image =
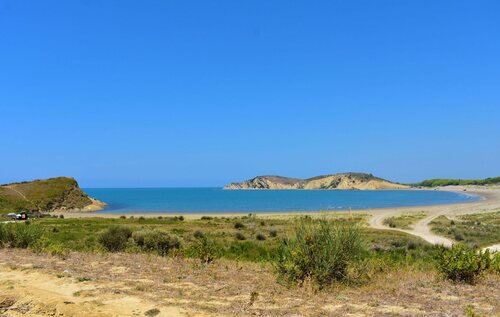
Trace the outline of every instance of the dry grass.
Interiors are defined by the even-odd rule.
[[[198,261],[179,258],[168,258],[142,254],[107,254],[71,253],[64,261],[59,258],[35,254],[27,250],[1,249],[0,254],[0,271],[10,270],[9,266],[23,266],[15,272],[35,271],[54,277],[58,274],[65,274],[60,280],[65,283],[85,286],[90,283],[96,287],[73,294],[80,299],[86,296],[133,296],[164,306],[173,306],[199,314],[230,316],[239,315],[285,316],[298,315],[311,316],[326,315],[423,316],[466,315],[467,309],[488,317],[500,314],[500,276],[492,274],[488,275],[475,286],[451,283],[439,279],[435,272],[398,270],[381,273],[373,278],[369,283],[358,287],[338,285],[324,292],[314,292],[312,288],[286,288],[277,284],[269,266],[265,264],[219,260],[210,265],[201,265]],[[79,281],[81,276],[85,276],[88,281]]]

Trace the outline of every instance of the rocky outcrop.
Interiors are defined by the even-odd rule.
[[[97,200],[88,197],[79,187],[75,179],[64,177],[59,177],[43,180],[37,180],[29,182],[15,183],[3,185],[0,186],[0,212],[9,212],[23,210],[34,212],[71,211],[95,211],[103,208],[106,204]]]
[[[391,182],[374,176],[372,174],[358,173],[340,173],[342,174],[324,175],[306,179],[290,178],[278,176],[258,176],[252,179],[243,182],[226,185],[223,189],[301,189],[314,190],[318,189],[333,190],[372,190],[395,189],[402,189],[409,188],[409,186]]]

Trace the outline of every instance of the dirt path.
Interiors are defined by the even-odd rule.
[[[20,196],[25,200],[28,200],[25,195],[16,189],[10,186],[4,186],[4,188],[6,188],[16,193]]]
[[[494,245],[489,246],[485,248],[483,249],[485,250],[489,250],[491,252],[500,252],[500,244],[496,244]]]
[[[393,228],[386,226],[383,222],[386,218],[399,215],[401,213],[395,213],[390,215],[386,214],[375,214],[369,219],[369,223],[371,227],[378,229],[391,230],[403,232],[413,235],[417,236],[428,242],[432,244],[438,244],[443,245],[447,247],[452,247],[453,241],[449,239],[435,234],[431,232],[429,225],[430,222],[437,217],[443,214],[441,213],[435,213],[424,218],[420,220],[414,225],[412,229],[405,229]]]
[[[368,223],[374,228],[380,229],[400,231],[417,236],[430,243],[443,245],[450,248],[454,241],[444,237],[434,234],[429,225],[431,221],[438,217],[443,215],[453,219],[459,215],[486,212],[492,212],[500,209],[500,189],[496,188],[474,188],[457,186],[441,188],[439,190],[447,190],[462,193],[465,189],[470,194],[481,196],[482,200],[475,202],[460,204],[441,205],[425,207],[416,207],[378,210],[370,212],[371,216]],[[393,228],[386,226],[383,222],[386,218],[400,215],[404,213],[420,212],[418,211],[425,211],[427,216],[415,223],[411,229],[405,229]],[[488,247],[491,250],[500,250],[500,244]]]
[[[0,281],[2,281],[0,288],[0,316],[50,316],[54,315],[69,316],[144,316],[146,311],[157,308],[159,312],[156,316],[190,316],[186,311],[177,307],[167,307],[130,295],[125,296],[117,289],[117,293],[107,293],[103,294],[97,291],[105,285],[87,282],[80,283],[35,271],[19,270],[7,270],[5,268],[0,271]],[[1,309],[5,310],[3,315]],[[80,297],[79,294],[86,294]]]

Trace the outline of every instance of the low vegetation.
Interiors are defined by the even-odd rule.
[[[439,235],[445,236],[459,242],[465,243],[472,247],[485,247],[500,241],[500,211],[495,212],[459,216],[455,219],[450,219],[444,216],[441,216],[433,220],[430,224],[432,231]]]
[[[126,247],[128,240],[132,235],[131,229],[125,226],[111,226],[103,232],[99,237],[98,241],[106,250],[112,252],[123,251]]]
[[[180,240],[175,236],[163,231],[151,229],[144,229],[137,231],[133,232],[132,236],[132,240],[135,244],[141,248],[146,251],[150,251],[155,252],[162,256],[166,255],[172,250],[180,248]]]
[[[455,282],[464,282],[470,284],[475,284],[477,281],[486,271],[491,270],[499,271],[500,255],[496,254],[492,255],[489,251],[476,250],[469,247],[464,244],[456,244],[450,249],[442,249],[438,256],[438,268],[441,274],[446,278]]]
[[[398,216],[390,217],[384,219],[383,223],[388,226],[392,228],[409,229],[419,220],[425,218],[426,214],[425,212],[421,211],[422,212],[413,213],[409,213]]]
[[[302,284],[307,281],[311,281],[318,287],[322,289],[337,281],[346,281],[349,277],[349,270],[352,264],[362,251],[362,240],[358,225],[350,223],[339,223],[325,219],[316,220],[309,218],[301,218],[296,224],[292,235],[281,240],[279,244],[275,264],[276,270],[280,279],[290,284]]]
[[[455,276],[452,281],[476,282],[484,268],[498,271],[497,259],[485,266],[481,265],[477,276],[463,278],[476,259],[468,260],[471,255],[467,252],[459,267],[452,267],[450,260],[460,256],[457,248],[453,254],[441,253],[441,249],[403,232],[388,230],[377,230],[364,226],[364,215],[346,215],[317,218],[308,217],[282,218],[262,218],[252,215],[235,218],[211,217],[203,219],[182,221],[179,217],[145,218],[86,218],[78,219],[51,217],[42,217],[23,222],[0,224],[0,247],[13,248],[27,248],[65,258],[72,251],[97,253],[108,252],[141,253],[169,257],[185,257],[205,266],[217,261],[255,262],[274,271],[279,282],[288,286],[309,285],[320,290],[327,290],[334,283],[364,283],[385,272],[401,270],[435,272],[440,271],[444,275]],[[497,226],[498,214],[473,215],[480,218],[462,217],[460,221],[472,221]],[[494,240],[489,235],[498,234],[490,227],[488,238],[482,236],[482,243]],[[454,227],[461,227],[456,219]],[[451,226],[451,221],[447,219],[447,226]]]
[[[494,178],[489,178],[477,180],[454,179],[435,179],[425,180],[421,182],[414,184],[414,186],[431,187],[445,186],[456,185],[485,185],[500,184],[500,177],[492,177]]]
[[[40,226],[32,224],[29,222],[25,222],[20,224],[11,223],[7,224],[0,224],[0,244],[7,247],[18,248],[26,248],[34,246],[37,241],[41,239],[44,233],[44,229]]]

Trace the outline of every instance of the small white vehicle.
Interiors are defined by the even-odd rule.
[[[7,216],[14,220],[27,220],[29,219],[28,215],[25,211],[21,211],[21,212],[17,214],[13,213],[8,213]]]

